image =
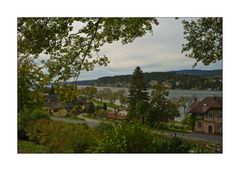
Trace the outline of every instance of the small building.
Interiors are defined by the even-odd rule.
[[[200,101],[199,102],[195,101],[190,107],[188,114],[191,114],[196,120],[195,119],[195,124],[193,130],[193,131],[198,132],[206,133],[211,134],[222,134],[222,97],[218,97],[214,96],[212,97],[207,97]]]
[[[68,113],[73,112],[74,107],[79,106],[75,109],[75,113],[77,114],[80,113],[80,110],[83,109],[85,102],[83,99],[78,98],[76,101],[75,105],[72,103],[68,103],[58,102],[57,98],[57,94],[49,94],[51,95],[46,95],[46,105],[45,110],[46,110],[52,114],[52,115],[57,116],[66,116]]]
[[[110,119],[119,120],[123,120],[127,119],[127,111],[120,111],[118,112],[110,112],[106,113],[106,118]]]

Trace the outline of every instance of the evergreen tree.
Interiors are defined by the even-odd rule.
[[[105,110],[107,110],[107,106],[105,102],[103,105],[103,110],[107,111]]]
[[[143,120],[142,117],[144,117],[142,113],[140,116],[138,109],[137,111],[137,102],[139,105],[139,100],[143,105],[140,106],[147,106],[149,98],[148,96],[147,87],[146,83],[144,81],[144,77],[143,72],[139,66],[137,66],[133,73],[133,75],[132,79],[130,83],[128,100],[129,104],[128,114],[130,119],[134,118]]]

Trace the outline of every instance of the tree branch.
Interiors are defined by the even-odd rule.
[[[97,34],[98,29],[99,25],[100,22],[102,18],[99,18],[97,22],[94,24],[95,28],[94,33],[92,35],[91,39],[87,45],[87,51],[86,49],[87,53],[90,49],[91,47],[91,45]],[[87,55],[88,54],[84,55],[82,60],[80,64],[79,70],[77,74],[77,76],[75,80],[76,82],[78,78],[79,78],[82,66],[87,56]]]

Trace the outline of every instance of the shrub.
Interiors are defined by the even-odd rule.
[[[96,116],[100,117],[101,118],[106,117],[106,111],[105,111],[101,109],[102,110],[97,111]]]
[[[191,144],[186,141],[183,138],[175,136],[174,137],[168,138],[160,138],[155,142],[156,146],[156,152],[161,153],[188,153],[191,149],[192,148]]]
[[[85,125],[78,125],[61,122],[46,120],[42,119],[40,120],[31,122],[27,129],[28,135],[30,140],[42,145],[46,146],[48,148],[49,152],[66,153],[77,152],[88,152],[87,150],[91,149],[92,147],[97,145],[97,139],[98,137],[97,132],[92,129],[89,128]]]
[[[96,150],[96,152],[108,152],[115,153],[122,152],[137,153],[141,152],[145,153],[149,152],[153,152],[154,148],[152,145],[153,140],[153,136],[151,132],[144,126],[138,123],[134,123],[122,122],[124,123],[120,123],[110,124],[111,126],[102,125],[107,129],[106,133],[106,137],[102,140]]]
[[[32,142],[26,141],[18,141],[18,153],[47,153],[48,151],[46,147],[41,145],[36,144]]]
[[[18,115],[18,139],[26,140],[27,138],[25,129],[30,121],[32,121],[44,118],[47,119],[49,119],[49,114],[48,114],[43,111],[39,109],[35,109],[35,110],[27,108],[24,108]]]

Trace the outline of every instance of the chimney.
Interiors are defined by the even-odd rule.
[[[203,111],[204,113],[207,109],[207,104],[203,104]]]

